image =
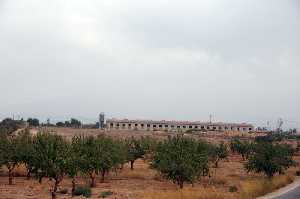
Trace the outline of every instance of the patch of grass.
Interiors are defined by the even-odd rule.
[[[76,196],[80,196],[81,195],[87,198],[91,197],[91,188],[89,187],[82,187],[80,186],[76,188],[74,192],[75,197]]]
[[[237,196],[232,193],[228,193],[222,192],[219,190],[214,189],[216,188],[185,188],[182,190],[174,190],[160,191],[144,192],[141,198],[144,199],[226,199],[232,199],[237,198],[235,197]]]
[[[114,193],[111,191],[104,191],[103,193],[102,191],[99,197],[101,198],[105,198],[112,195]]]
[[[244,199],[250,199],[265,195],[266,194],[271,192],[293,182],[294,178],[288,175],[278,175],[280,176],[275,176],[271,179],[265,179],[267,178],[262,179],[247,181],[242,183],[241,192],[241,197]]]

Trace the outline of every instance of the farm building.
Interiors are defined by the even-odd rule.
[[[163,120],[159,121],[149,120],[143,120],[113,119],[106,119],[106,125],[109,131],[110,129],[129,130],[148,130],[153,131],[157,130],[166,131],[186,131],[190,129],[198,130],[217,131],[230,131],[249,132],[254,130],[254,126],[250,124],[244,123],[225,123],[219,122],[215,123],[207,122],[201,122],[179,121],[167,121]]]

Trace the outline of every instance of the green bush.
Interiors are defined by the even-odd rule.
[[[102,191],[99,197],[101,198],[105,198],[113,194],[113,192],[109,191],[104,191],[103,193]]]
[[[234,184],[233,186],[229,186],[229,192],[237,192],[238,189],[237,188]]]
[[[58,191],[60,194],[67,194],[68,193],[68,189],[66,188],[62,189]]]
[[[91,197],[91,191],[90,187],[82,187],[80,186],[76,188],[74,192],[75,197],[76,196],[80,196],[81,195],[87,198]]]

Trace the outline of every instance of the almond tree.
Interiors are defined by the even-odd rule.
[[[16,166],[20,163],[21,159],[21,156],[20,151],[22,150],[22,146],[20,144],[20,140],[18,137],[14,137],[3,135],[5,134],[0,134],[0,166],[2,165],[6,166],[8,170],[9,180],[9,185],[12,185],[13,181],[13,172]]]
[[[257,173],[263,173],[268,177],[270,178],[274,176],[274,174],[278,173],[280,174],[284,173],[284,171],[295,163],[293,159],[293,155],[294,151],[290,145],[282,144],[274,144],[270,142],[259,142],[254,145],[253,150],[254,151],[249,157],[248,161],[245,165],[245,169],[246,168],[248,172],[253,171]]]
[[[95,178],[98,173],[99,163],[100,163],[97,155],[96,145],[96,141],[95,137],[91,136],[85,137],[87,136],[75,136],[72,143],[74,146],[74,152],[79,155],[78,156],[78,163],[80,171],[81,171],[86,174],[91,178],[91,182],[90,186],[95,188],[96,184]]]
[[[154,154],[152,163],[152,167],[157,170],[161,173],[163,177],[172,181],[180,186],[180,188],[183,188],[184,182],[192,183],[200,177],[204,170],[208,168],[208,150],[207,145],[204,141],[199,142],[191,138],[187,138],[182,136],[177,136],[175,137],[170,137],[166,140],[158,144],[157,148]]]
[[[137,139],[133,137],[131,138],[126,140],[127,150],[127,161],[131,162],[130,163],[130,167],[132,171],[134,168],[134,163],[137,159],[141,158],[145,155],[145,151],[142,145],[142,141]]]
[[[43,173],[44,176],[49,178],[50,180],[54,180],[54,184],[51,191],[52,199],[55,199],[57,190],[60,183],[63,179],[66,173],[67,169],[67,159],[69,156],[69,146],[67,142],[60,136],[47,133],[38,133],[34,141],[34,147],[36,154],[35,153],[36,173]]]
[[[19,151],[21,160],[20,160],[25,166],[27,170],[27,180],[29,180],[31,176],[31,172],[32,174],[36,168],[35,165],[35,152],[33,143],[34,137],[32,137],[27,129],[26,130],[21,132],[18,136],[19,136],[20,143],[22,147],[23,148]]]

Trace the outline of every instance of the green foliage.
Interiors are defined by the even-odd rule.
[[[35,127],[39,126],[39,120],[35,118],[28,118],[27,123],[28,121],[29,126],[34,126]]]
[[[0,134],[10,135],[12,133],[20,128],[24,126],[24,122],[21,120],[12,120],[11,118],[7,118],[5,119],[1,122],[0,123]]]
[[[74,118],[71,118],[70,123],[72,127],[79,128],[81,126],[81,122],[78,120]]]
[[[91,188],[86,186],[82,187],[84,186],[79,186],[78,188],[77,186],[74,192],[75,197],[76,196],[80,196],[81,195],[87,198],[91,197]]]
[[[7,136],[3,134],[0,134],[0,166],[3,165],[7,167],[9,174],[9,183],[11,186],[13,177],[13,171],[15,167],[19,164],[21,160],[21,156],[20,151],[22,150],[22,146],[19,138],[17,137],[13,137]]]
[[[147,136],[145,137],[141,137],[140,141],[142,149],[144,150],[144,158],[147,159],[151,159],[152,156],[156,149],[158,143],[156,139],[149,137],[151,136]]]
[[[236,152],[240,154],[242,156],[243,160],[248,159],[249,155],[252,153],[253,149],[253,143],[251,143],[247,141],[241,141],[240,139],[236,138],[235,137],[232,141],[231,139],[230,148],[232,152]]]
[[[186,138],[182,136],[177,136],[175,137],[170,137],[166,140],[158,144],[157,149],[153,156],[152,167],[157,170],[167,179],[171,180],[182,188],[185,181],[186,182],[192,183],[202,174],[204,170],[208,168],[208,144],[203,141],[199,142],[191,138]]]
[[[220,142],[222,143],[215,145],[211,145],[210,150],[209,157],[210,155],[210,159],[213,163],[214,162],[216,168],[218,167],[218,163],[219,161],[227,158],[229,154],[228,148],[226,144],[224,142]]]
[[[253,152],[250,156],[248,162],[245,164],[245,168],[249,171],[253,171],[259,173],[263,173],[270,178],[271,177],[275,174],[277,173],[281,174],[282,173],[288,168],[294,164],[293,157],[293,152],[294,152],[290,145],[282,144],[273,144],[269,142],[260,142],[255,144],[253,148]]]
[[[104,191],[103,193],[102,191],[99,197],[101,198],[105,198],[110,196],[114,193],[111,191]]]
[[[132,138],[126,140],[127,152],[127,159],[130,163],[131,167],[132,170],[134,167],[134,163],[137,159],[142,158],[145,154],[145,149],[142,144],[141,140],[135,139],[137,138],[132,137]],[[145,146],[147,146],[146,144]]]
[[[66,172],[67,168],[67,159],[69,156],[69,145],[61,136],[47,133],[38,133],[33,143],[35,152],[35,163],[36,171],[35,171],[37,175],[44,176],[54,180],[55,181],[54,186],[52,192],[52,198],[56,198],[56,192],[59,184],[62,180]]]
[[[57,122],[56,125],[58,127],[64,127],[65,125],[65,123],[61,122]]]
[[[36,166],[35,161],[36,154],[33,143],[33,139],[28,130],[28,129],[25,130],[19,133],[18,138],[22,147],[23,148],[19,151],[20,157],[20,162],[24,164],[26,166],[27,172],[27,179],[29,179],[32,173],[36,170]]]
[[[92,187],[96,186],[95,175],[100,173],[102,176],[102,181],[104,181],[105,174],[109,172],[113,168],[125,162],[126,155],[126,151],[123,144],[121,142],[112,140],[111,138],[103,136],[97,138],[90,136],[91,137],[79,136],[73,138],[74,151],[78,154],[78,163],[80,170],[90,176],[91,180],[92,180],[91,185]]]
[[[68,189],[66,188],[62,189],[61,188],[58,192],[58,193],[63,194],[67,194],[68,193]]]
[[[238,188],[234,185],[233,186],[229,186],[229,192],[237,192]]]

